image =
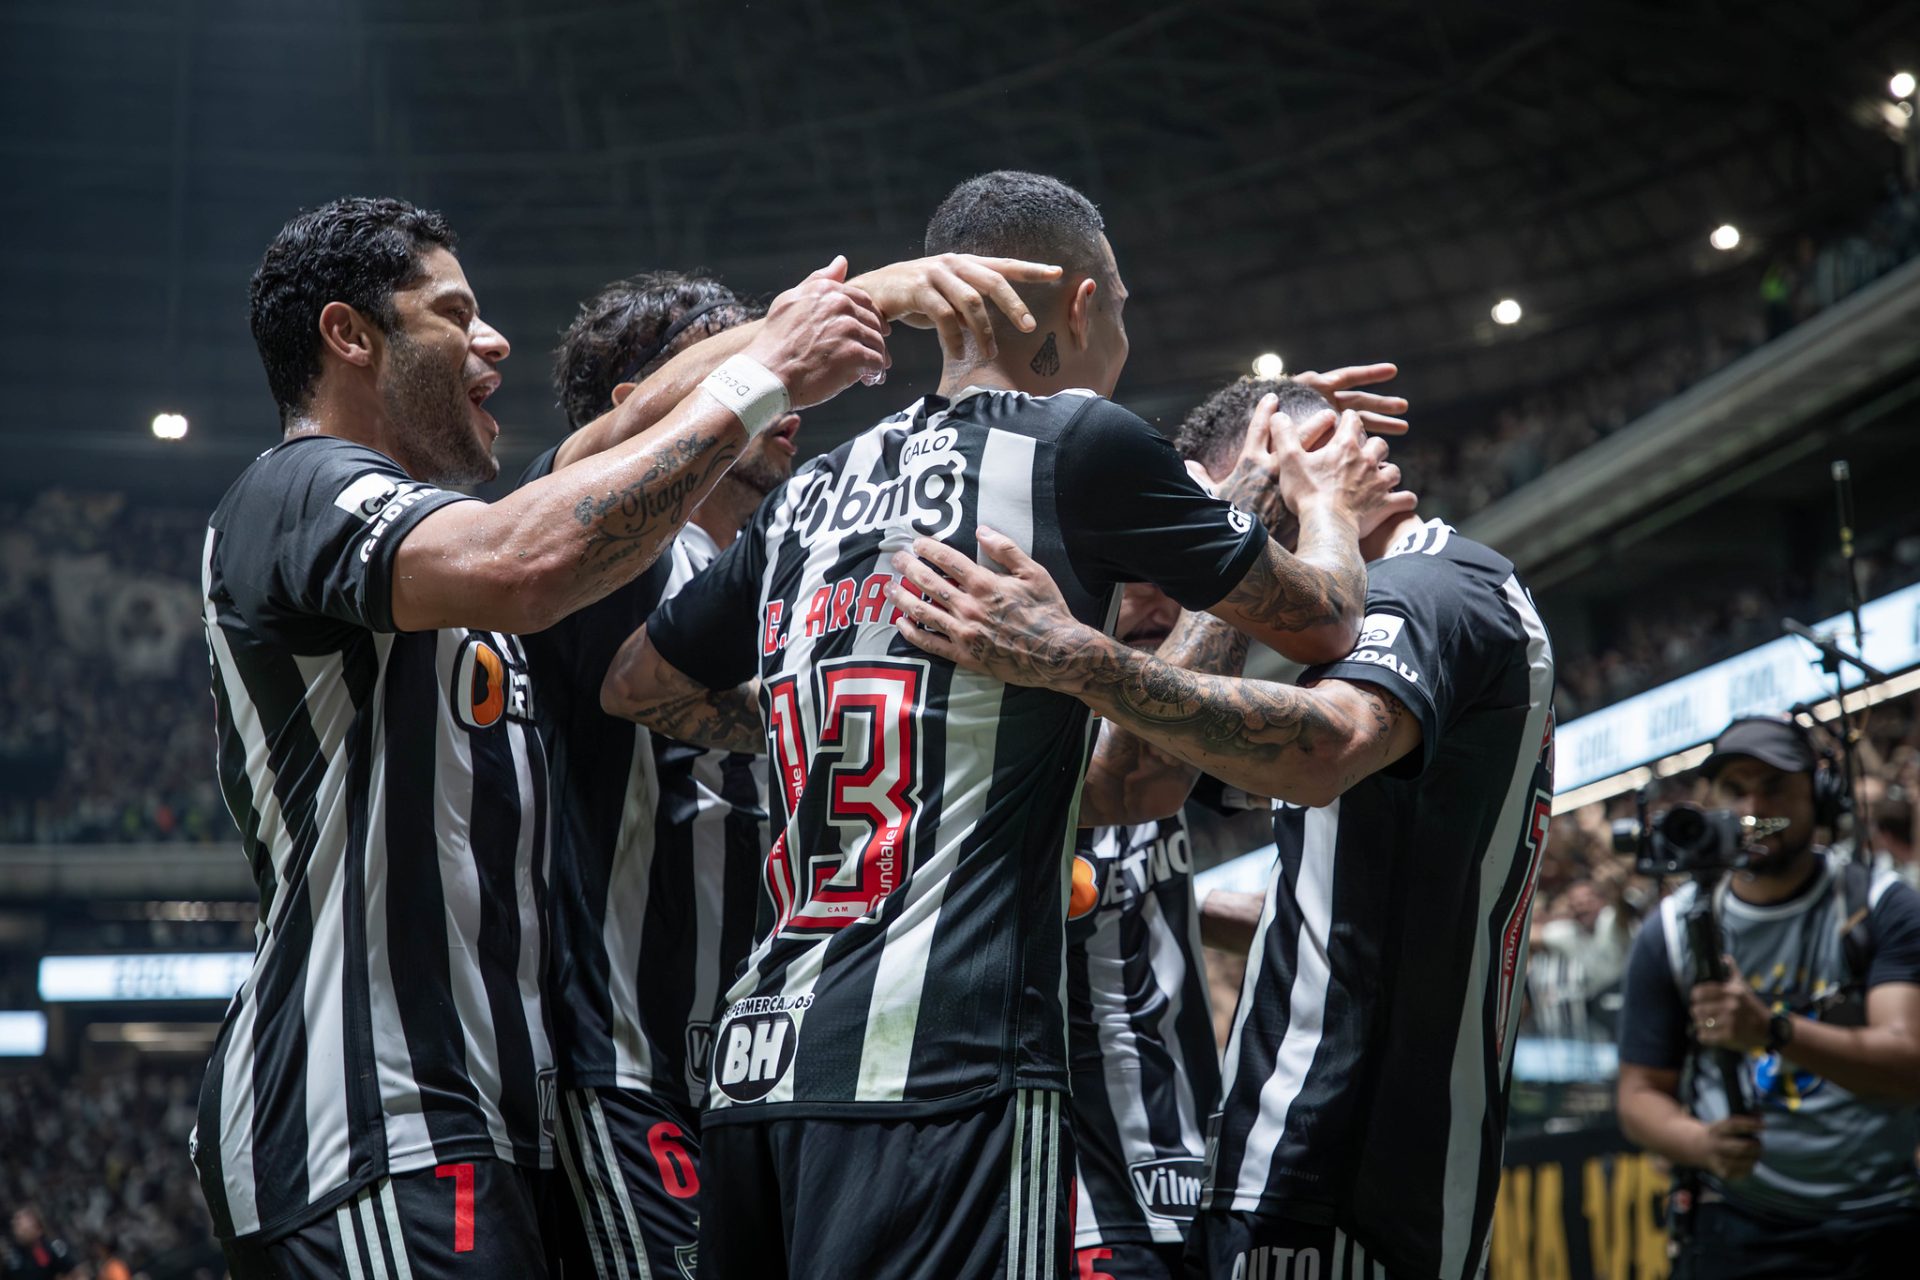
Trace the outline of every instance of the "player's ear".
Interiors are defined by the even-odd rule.
[[[378,342],[377,329],[352,306],[343,302],[334,301],[326,304],[320,313],[318,327],[324,349],[341,360],[360,367],[370,367]]]
[[[616,408],[622,405],[637,388],[638,384],[633,382],[621,382],[614,387],[612,393],[612,403]]]
[[[1071,341],[1077,351],[1086,351],[1090,341],[1091,316],[1097,285],[1093,278],[1089,277],[1078,282],[1068,299],[1068,327]]]

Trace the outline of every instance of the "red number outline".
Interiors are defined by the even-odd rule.
[[[825,661],[813,670],[814,706],[825,708],[818,737],[807,732],[793,676],[783,676],[767,685],[774,753],[791,821],[808,781],[808,761],[829,751],[840,758],[829,766],[828,826],[839,833],[830,850],[810,854],[808,883],[803,897],[784,829],[775,840],[767,858],[767,884],[776,912],[776,931],[788,937],[825,937],[857,920],[870,918],[883,900],[907,878],[913,866],[914,823],[920,808],[921,716],[930,666],[926,660],[855,657]]]

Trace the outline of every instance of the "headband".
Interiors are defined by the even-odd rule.
[[[632,382],[638,379],[641,372],[670,348],[675,339],[696,321],[713,311],[729,307],[745,308],[748,304],[730,295],[688,310],[669,326],[660,338],[636,358],[625,375],[617,382]]]

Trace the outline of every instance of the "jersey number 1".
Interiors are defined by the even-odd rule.
[[[767,883],[777,915],[777,928],[791,936],[824,936],[870,914],[911,872],[913,827],[920,801],[921,720],[929,665],[919,659],[877,659],[864,656],[822,663],[814,670],[814,706],[823,708],[819,733],[807,732],[796,676],[782,676],[768,685],[774,762],[790,817],[800,809],[814,765],[827,767],[826,822],[820,837],[827,848],[806,850],[810,873],[802,880],[785,830],[776,838],[767,858]]]

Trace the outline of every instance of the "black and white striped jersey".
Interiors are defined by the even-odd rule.
[[[539,711],[551,761],[554,807],[551,996],[561,1082],[569,1087],[627,1087],[695,1106],[704,1095],[711,1020],[717,1003],[752,944],[766,825],[762,768],[754,758],[687,747],[601,711],[600,687],[619,647],[658,607],[719,554],[710,534],[690,523],[648,571],[632,582],[524,642],[541,695]],[[522,484],[550,474],[557,446],[531,463]]]
[[[1178,815],[1163,821],[1097,830],[1079,854],[1090,866],[1096,899],[1083,914],[1070,913],[1068,925],[1068,999],[1073,1118],[1078,1164],[1075,1248],[1125,1241],[1181,1242],[1199,1205],[1204,1176],[1204,1133],[1220,1095],[1220,1078],[1192,878],[1191,844],[1185,821]]]
[[[461,629],[396,633],[390,585],[396,547],[425,514],[464,497],[412,480],[386,455],[334,437],[304,437],[270,449],[241,475],[212,515],[202,569],[221,784],[261,892],[254,967],[229,1006],[203,1086],[193,1151],[218,1235],[271,1235],[300,1226],[379,1178],[461,1159],[497,1158],[536,1168],[549,1161],[553,1061],[541,995],[547,860],[547,772],[525,657],[514,637]]]
[[[1336,678],[1384,687],[1421,721],[1420,750],[1360,782],[1323,809],[1276,808],[1278,851],[1225,1058],[1225,1103],[1212,1142],[1209,1207],[1337,1224],[1394,1274],[1470,1278],[1481,1268],[1498,1181],[1533,890],[1546,839],[1551,792],[1553,659],[1544,625],[1508,561],[1435,520],[1416,527],[1369,569],[1368,611],[1356,650],[1338,662],[1307,670],[1302,681]]]
[[[703,575],[657,612],[649,632],[664,658],[714,689],[760,675],[771,744],[775,837],[764,866],[767,916],[716,1032],[708,1122],[776,1115],[886,1115],[968,1106],[1015,1087],[1066,1088],[1064,925],[1077,800],[1086,762],[1089,716],[1077,699],[968,674],[915,648],[894,629],[892,554],[921,533],[977,555],[976,528],[987,524],[1017,541],[1051,571],[1076,617],[1109,622],[1122,580],[1154,580],[1189,607],[1210,607],[1239,582],[1268,540],[1258,522],[1201,492],[1168,443],[1128,412],[1086,391],[1046,397],[972,389],[951,401],[931,396],[804,467],[763,506],[752,527]]]

